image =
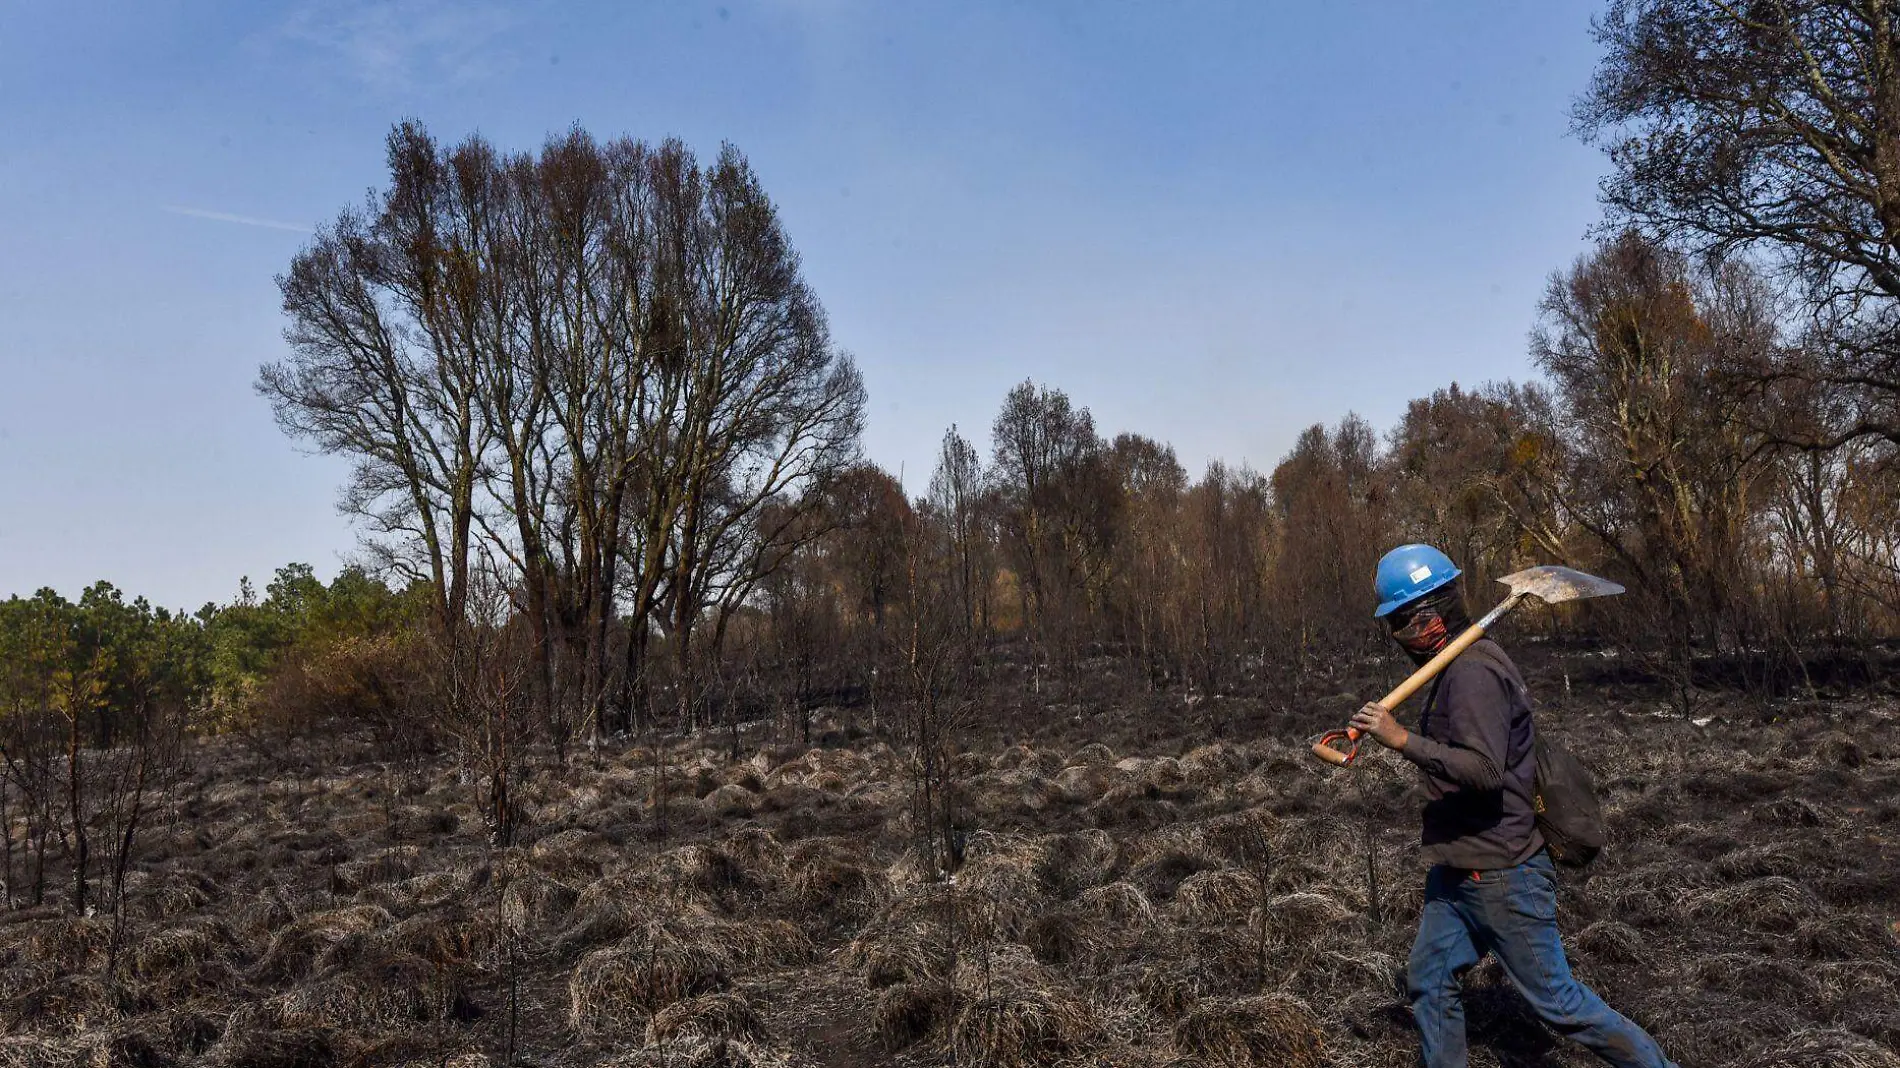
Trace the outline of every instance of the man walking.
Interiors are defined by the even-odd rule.
[[[1409,962],[1409,992],[1426,1068],[1464,1068],[1468,1059],[1460,980],[1485,954],[1496,954],[1507,975],[1543,1021],[1619,1068],[1675,1068],[1647,1033],[1611,1008],[1571,975],[1556,926],[1556,873],[1535,822],[1535,731],[1526,687],[1514,664],[1496,643],[1485,637],[1443,671],[1430,692],[1416,731],[1409,731],[1378,703],[1365,705],[1351,720],[1355,728],[1419,766],[1424,775],[1428,799],[1423,811],[1423,857],[1430,867],[1420,925]],[[1391,551],[1379,562],[1374,584],[1381,602],[1375,612],[1411,658],[1424,664],[1469,625],[1456,580],[1461,573],[1443,553],[1426,545],[1405,545]]]

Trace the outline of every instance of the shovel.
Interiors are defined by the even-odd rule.
[[[1537,566],[1499,579],[1512,590],[1509,597],[1461,634],[1378,703],[1388,710],[1393,710],[1413,695],[1486,634],[1489,629],[1527,597],[1535,597],[1547,604],[1552,604],[1624,593],[1624,586],[1562,566]],[[1322,760],[1335,765],[1350,765],[1357,755],[1360,732],[1352,728],[1326,732],[1312,746],[1313,753]],[[1334,748],[1336,742],[1347,743],[1347,748]]]

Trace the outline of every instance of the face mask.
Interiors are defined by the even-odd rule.
[[[1404,626],[1394,631],[1392,636],[1413,657],[1429,657],[1437,653],[1448,642],[1449,634],[1444,619],[1435,611],[1428,608],[1421,608],[1413,614]]]

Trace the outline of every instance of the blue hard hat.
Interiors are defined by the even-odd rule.
[[[1444,586],[1462,573],[1445,554],[1432,546],[1421,544],[1407,544],[1391,550],[1381,558],[1375,573],[1375,591],[1381,602],[1374,613],[1374,618],[1383,618],[1399,607]]]

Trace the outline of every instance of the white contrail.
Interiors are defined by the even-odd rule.
[[[314,232],[312,227],[267,219],[204,209],[172,205],[163,205],[162,209],[168,212],[188,216],[226,222],[306,233]]]

